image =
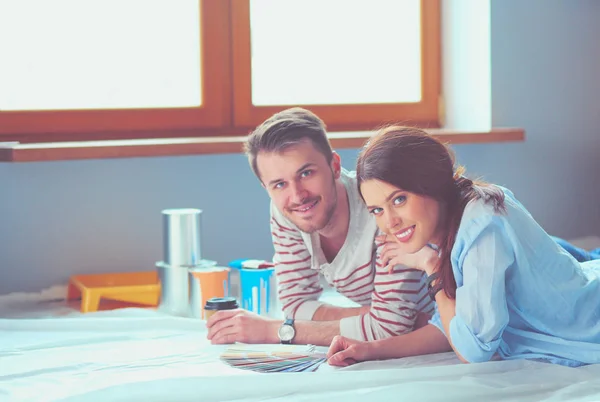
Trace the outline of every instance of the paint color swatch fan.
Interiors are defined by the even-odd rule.
[[[221,354],[220,359],[227,364],[233,367],[241,369],[265,373],[284,372],[313,372],[317,370],[320,365],[326,361],[326,357],[324,353],[317,353],[313,345],[260,345],[234,344]]]

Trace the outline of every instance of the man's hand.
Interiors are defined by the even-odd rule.
[[[372,359],[372,352],[373,342],[367,342],[354,340],[341,336],[336,336],[333,341],[327,353],[328,363],[333,366],[338,366],[343,367],[363,361],[370,360]]]
[[[256,344],[270,344],[279,343],[278,330],[281,325],[281,321],[265,318],[243,309],[235,309],[233,310],[225,310],[216,312],[207,322],[208,333],[207,338],[214,344],[229,344],[237,342]]]

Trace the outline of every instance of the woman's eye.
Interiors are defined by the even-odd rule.
[[[399,196],[394,199],[393,202],[394,205],[399,205],[406,201],[406,196],[402,195],[403,196]]]
[[[379,215],[382,211],[382,209],[380,208],[375,208],[370,210],[370,213],[374,215]]]

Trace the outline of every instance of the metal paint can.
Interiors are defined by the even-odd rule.
[[[163,262],[171,266],[194,266],[199,264],[202,259],[201,246],[201,209],[183,208],[181,209],[166,209],[162,211],[163,219]]]
[[[206,269],[216,265],[215,261],[202,260],[200,264],[191,267],[185,266],[175,266],[167,264],[161,261],[156,263],[156,267],[160,285],[160,294],[158,307],[158,311],[177,316],[189,316],[189,271],[196,269]]]

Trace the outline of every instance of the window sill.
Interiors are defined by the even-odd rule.
[[[25,143],[13,142],[0,143],[0,162],[24,162],[70,160],[170,156],[237,153],[243,152],[243,144],[246,137],[242,136],[223,137],[217,137],[146,139],[63,142],[33,143]],[[453,144],[509,142],[523,141],[525,136],[523,128],[495,128],[489,131],[481,132],[471,132],[443,129],[430,129],[429,132],[445,142]],[[333,149],[356,148],[361,148],[373,131],[357,131],[355,132],[334,132],[329,134]]]

